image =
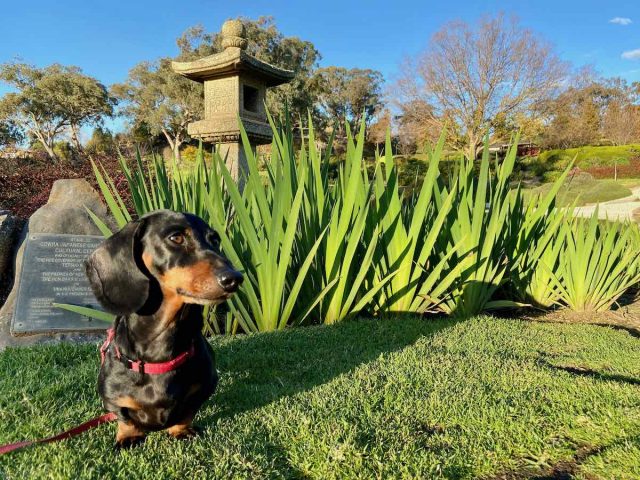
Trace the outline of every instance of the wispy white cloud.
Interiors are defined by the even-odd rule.
[[[591,59],[603,53],[603,49],[599,48],[592,50],[585,53],[582,56],[587,59]]]
[[[640,49],[636,49],[634,50],[626,51],[622,53],[621,57],[624,59],[632,60],[636,60],[640,59]]]
[[[616,24],[624,26],[626,26],[632,23],[632,19],[625,17],[615,17],[611,19],[610,18],[609,23]]]

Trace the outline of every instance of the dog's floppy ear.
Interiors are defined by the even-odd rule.
[[[149,294],[149,279],[141,270],[141,238],[144,231],[144,220],[139,220],[128,224],[118,232],[107,239],[90,255],[86,262],[86,271],[92,290],[100,303],[108,312],[120,315],[133,314],[145,304]]]

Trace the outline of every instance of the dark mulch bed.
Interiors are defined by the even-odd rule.
[[[87,158],[77,165],[63,160],[54,165],[50,160],[34,159],[0,159],[0,210],[8,210],[18,217],[25,219],[47,202],[51,186],[55,180],[70,178],[84,178],[90,182],[94,188],[99,189],[90,162]],[[121,172],[118,160],[115,156],[93,156],[94,161],[101,163],[112,177],[125,202],[130,206],[130,197],[124,176]]]

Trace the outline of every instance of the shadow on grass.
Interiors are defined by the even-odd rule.
[[[570,324],[589,325],[603,327],[625,332],[635,338],[640,338],[640,328],[633,324],[633,320],[629,321],[622,316],[616,314],[616,310],[613,310],[596,314],[586,314],[582,312],[573,312],[567,308],[547,309],[549,310],[534,308],[524,308],[501,312],[501,317],[509,319],[546,324]]]
[[[421,337],[432,335],[455,324],[454,320],[421,318],[415,315],[394,314],[393,319],[375,320],[362,319],[318,328],[298,328],[275,333],[236,337],[233,341],[214,346],[218,368],[221,373],[219,389],[212,400],[217,408],[206,410],[197,422],[206,427],[218,418],[236,415],[268,404],[282,398],[304,392],[326,383],[341,375],[351,372],[359,366],[375,360],[382,355],[400,350],[412,344]]]
[[[433,335],[457,323],[452,319],[419,317],[413,314],[394,314],[390,319],[361,319],[343,322],[337,325],[309,328],[305,327],[270,333],[240,336],[213,343],[217,366],[221,374],[218,390],[210,401],[214,408],[204,408],[196,419],[196,424],[205,430],[215,427],[217,420],[232,417],[267,405],[278,400],[311,390],[387,354],[404,349],[423,337]],[[280,443],[266,427],[253,423],[251,441],[243,446],[248,457],[267,458],[273,469],[285,478],[310,478],[290,459],[287,446]]]
[[[518,470],[506,471],[490,477],[484,477],[484,480],[571,480],[577,478],[584,478],[586,479],[599,478],[588,475],[581,471],[582,467],[590,458],[604,454],[609,450],[617,447],[623,445],[628,442],[633,444],[640,441],[640,436],[629,438],[625,437],[612,441],[611,443],[599,446],[583,445],[576,450],[572,457],[557,462],[547,467],[537,468],[525,468]],[[577,476],[582,473],[582,476]]]
[[[592,325],[605,326],[610,328],[614,330],[625,331],[631,336],[635,338],[640,338],[640,331],[637,327],[621,325],[610,323],[592,323]]]
[[[603,381],[610,381],[622,383],[626,383],[632,385],[640,385],[640,379],[625,375],[604,373],[589,368],[572,365],[557,365],[552,363],[545,359],[538,360],[539,365],[552,369],[564,371],[571,374],[581,376],[588,377]]]

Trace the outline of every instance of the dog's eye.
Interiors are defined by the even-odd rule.
[[[178,245],[182,245],[184,243],[185,239],[183,234],[181,233],[174,233],[169,236],[169,240],[174,243]]]
[[[220,247],[220,239],[218,235],[216,234],[208,234],[207,236],[207,240],[211,246],[212,246],[217,249],[221,248]]]

